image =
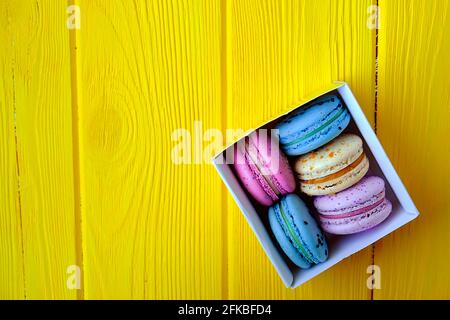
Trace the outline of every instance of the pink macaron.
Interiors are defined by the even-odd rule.
[[[279,200],[282,196],[295,191],[295,178],[286,157],[281,151],[279,147],[279,142],[265,130],[258,130],[236,144],[234,151],[234,167],[239,178],[244,186],[257,202],[268,207]]]
[[[370,176],[364,178],[358,183],[352,187],[332,195],[315,197],[314,204],[319,213],[320,222],[324,230],[331,234],[336,234],[340,235],[357,233],[371,228],[377,225],[387,218],[392,210],[392,205],[390,201],[385,198],[385,184],[383,179],[375,176]]]

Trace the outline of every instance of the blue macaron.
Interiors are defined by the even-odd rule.
[[[305,107],[301,107],[290,115],[277,125],[279,132],[280,145],[287,155],[294,156],[305,154],[327,143],[336,137],[346,128],[350,121],[350,113],[339,98],[335,95],[324,96]]]
[[[328,256],[328,248],[325,236],[312,216],[303,201],[296,194],[289,194],[281,199],[280,201],[269,208],[269,220],[272,231],[280,246],[284,252],[294,264],[301,268],[306,269],[312,265],[324,262]]]

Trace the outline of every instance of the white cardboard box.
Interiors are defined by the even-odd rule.
[[[282,115],[266,123],[255,130],[277,121],[292,111],[325,94],[333,92],[340,96],[348,108],[352,116],[352,120],[345,132],[354,132],[364,139],[365,150],[370,162],[369,173],[383,177],[386,183],[386,195],[393,205],[393,210],[389,217],[381,224],[370,230],[352,235],[338,236],[327,235],[329,250],[329,259],[323,263],[316,265],[306,270],[300,269],[293,265],[280,249],[273,239],[269,225],[262,221],[268,221],[260,215],[267,215],[267,211],[258,213],[255,209],[253,199],[249,198],[242,188],[229,165],[224,162],[224,153],[234,145],[229,146],[213,158],[213,162],[217,170],[248,222],[267,255],[287,287],[295,288],[336,264],[343,259],[359,251],[416,218],[419,214],[413,202],[380,143],[348,85],[343,82],[338,82],[334,85]]]

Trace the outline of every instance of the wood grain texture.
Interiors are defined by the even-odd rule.
[[[13,42],[10,17],[10,10],[5,2],[0,2],[0,42],[1,46],[0,55],[0,299],[24,299],[24,288],[22,242],[20,208],[18,186],[19,186],[16,153],[15,130],[14,80],[12,71],[14,67],[12,53]]]
[[[223,186],[210,161],[212,154],[197,159],[195,151],[200,145],[204,131],[210,128],[222,129],[221,112],[222,99],[220,51],[221,37],[220,2],[207,0],[195,1],[79,1],[83,16],[81,29],[77,33],[77,62],[80,76],[79,83],[80,177],[84,243],[85,298],[137,298],[160,299],[195,298],[222,298],[222,249],[225,245],[222,238],[222,214],[221,203]],[[175,164],[172,160],[172,149],[182,141],[172,133],[185,128],[191,136],[191,164]],[[201,122],[202,129],[194,124],[197,120]]]
[[[375,261],[381,268],[382,289],[375,291],[374,298],[379,299],[450,299],[450,276],[448,272],[450,264],[450,253],[448,249],[450,224],[450,176],[448,168],[448,160],[450,156],[450,128],[448,121],[450,106],[450,63],[450,0],[432,0],[392,1],[380,0],[381,23],[379,49],[379,73],[378,134],[388,154],[421,213],[417,220],[384,239],[376,246]]]
[[[310,93],[335,80],[343,80],[349,83],[370,121],[374,120],[375,78],[375,32],[366,28],[367,10],[372,1],[234,1],[228,5],[227,43],[232,56],[228,70],[230,97],[227,106],[227,127],[248,129],[255,127],[287,110]],[[366,267],[371,264],[371,248],[365,249],[295,290],[286,289],[263,251],[233,199],[229,195],[228,200],[229,215],[228,219],[229,257],[229,297],[236,299],[288,299],[341,298],[370,299],[370,293],[366,286]]]
[[[375,31],[366,27],[374,0],[328,0],[308,1],[286,0],[113,0],[75,0],[81,9],[81,29],[69,32],[66,26],[68,1],[21,0],[0,2],[0,299],[98,298],[195,299],[317,299],[367,299],[450,298],[449,254],[450,205],[448,160],[450,156],[449,128],[450,89],[450,0],[379,0],[381,24],[376,62]],[[307,95],[334,80],[348,81],[370,122],[376,124],[379,137],[422,215],[419,219],[375,244],[375,263],[381,267],[381,290],[368,291],[366,267],[372,263],[372,248],[365,249],[297,289],[286,289],[260,246],[239,209],[208,160],[216,150],[206,148],[229,129],[250,129],[285,111]],[[84,275],[84,290],[67,290],[67,266],[79,264]],[[189,164],[173,163],[174,149],[183,140]],[[378,62],[378,97],[375,105],[375,66]],[[176,136],[182,132],[191,136],[184,139]]]
[[[6,61],[6,82],[11,82],[8,86],[13,88],[12,97],[7,96],[4,102],[9,114],[15,111],[15,119],[19,192],[19,210],[15,213],[22,217],[24,290],[25,297],[30,299],[67,298],[76,298],[76,291],[68,289],[66,284],[67,276],[66,271],[68,266],[77,264],[76,255],[73,195],[72,132],[70,59],[68,31],[66,27],[66,6],[65,2],[43,1],[22,1],[13,3],[8,1],[1,4],[7,13],[7,22],[10,35],[7,46],[11,61]]]

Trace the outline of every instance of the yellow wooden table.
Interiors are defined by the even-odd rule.
[[[247,0],[75,0],[0,0],[0,298],[19,299],[145,298],[268,299],[353,298],[357,299],[408,298],[450,298],[450,168],[450,1],[446,0]],[[174,147],[173,133],[181,128],[192,134],[192,149],[208,142],[208,129],[249,129],[286,110],[291,104],[333,80],[348,81],[420,211],[420,218],[294,290],[285,288],[211,164],[192,151],[192,164],[174,164],[171,154]],[[367,267],[373,263],[381,267],[381,289],[371,291],[366,287]],[[80,267],[80,290],[70,285]],[[378,8],[380,28],[374,27],[374,14]]]

